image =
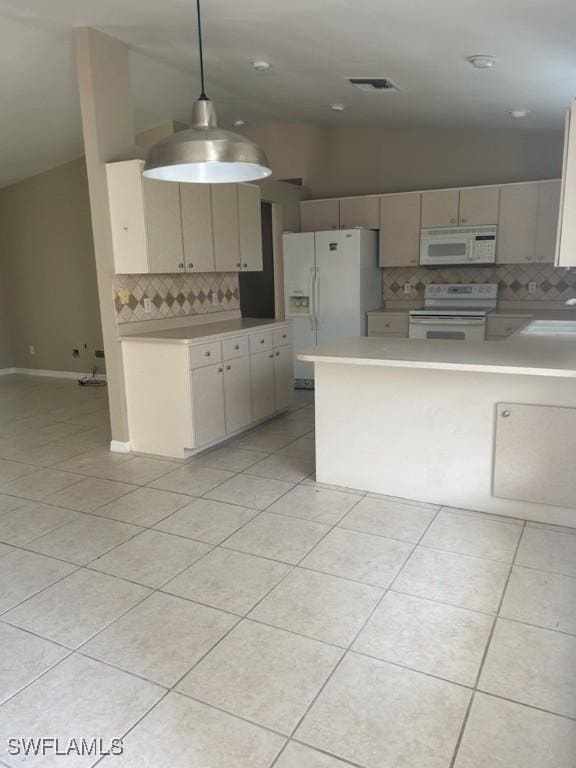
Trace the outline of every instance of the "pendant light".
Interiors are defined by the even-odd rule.
[[[216,183],[230,183],[245,182],[264,178],[272,174],[265,155],[259,146],[239,134],[218,128],[215,108],[205,93],[200,4],[197,0],[198,31],[201,92],[199,99],[193,104],[191,128],[176,133],[160,141],[151,148],[142,175],[152,179],[177,182]]]

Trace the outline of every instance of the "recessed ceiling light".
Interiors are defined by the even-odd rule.
[[[512,118],[519,119],[526,117],[530,114],[530,111],[526,109],[510,109],[512,110],[508,110],[508,113]]]
[[[270,69],[272,66],[270,62],[263,60],[257,60],[252,62],[252,65],[254,69],[260,71],[264,71]]]
[[[330,109],[333,111],[338,112],[343,112],[345,109],[345,105],[339,103],[335,103],[330,105]]]
[[[246,122],[242,119],[238,119],[234,121],[233,125],[236,127],[241,127],[246,125]]]
[[[493,67],[496,63],[496,57],[489,55],[475,55],[467,57],[467,61],[474,67],[480,69],[488,69]]]

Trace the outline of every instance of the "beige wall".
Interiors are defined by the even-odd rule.
[[[562,137],[559,133],[451,131],[436,132],[395,129],[353,128],[325,128],[289,123],[254,124],[245,133],[262,144],[272,165],[273,178],[302,177],[314,197],[342,196],[406,190],[508,182],[558,177],[561,171]]]
[[[13,366],[66,371],[89,371],[94,363],[103,371],[103,361],[94,359],[94,350],[102,345],[85,162],[81,158],[0,190],[0,269],[4,279],[8,317],[13,353]],[[80,348],[80,359],[72,358],[72,348]],[[36,346],[36,356],[29,355],[29,345]]]
[[[0,264],[0,370],[13,367],[13,362],[12,345],[10,333],[8,312],[6,303],[8,293],[4,278],[3,271]],[[0,253],[0,261],[1,263],[1,251]]]

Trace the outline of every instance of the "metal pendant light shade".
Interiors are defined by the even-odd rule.
[[[234,183],[263,179],[271,174],[265,154],[257,145],[239,134],[218,128],[215,108],[205,93],[200,1],[197,0],[198,35],[201,88],[200,98],[193,104],[191,128],[172,135],[160,141],[151,148],[142,174],[151,179],[179,182],[212,183]]]
[[[265,178],[271,174],[265,154],[257,144],[234,132],[218,128],[215,108],[210,100],[202,98],[194,103],[192,113],[192,127],[172,135],[160,141],[151,148],[143,172],[146,177],[158,180],[181,182],[212,183],[226,183],[243,182]]]

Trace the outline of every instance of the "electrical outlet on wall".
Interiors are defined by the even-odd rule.
[[[34,345],[30,345],[29,348],[29,354],[33,356],[34,355],[36,354],[36,349]]]
[[[151,313],[152,311],[152,302],[150,298],[144,298],[143,301],[144,312],[147,313]]]
[[[407,282],[403,284],[403,290],[404,294],[410,294],[412,291],[412,287],[411,283]]]
[[[214,307],[218,306],[219,304],[218,292],[214,290],[211,293],[211,302]]]
[[[529,294],[533,294],[537,293],[537,283],[533,281],[529,281],[531,282],[528,282],[528,292]]]
[[[128,289],[121,289],[118,293],[119,298],[122,305],[127,305],[129,302],[130,293]]]

